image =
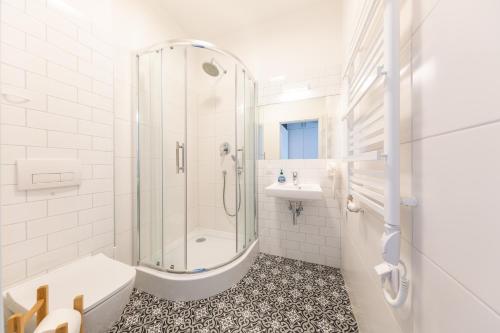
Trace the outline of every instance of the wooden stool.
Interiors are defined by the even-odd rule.
[[[37,289],[37,301],[29,311],[23,314],[19,313],[14,314],[8,319],[7,326],[7,333],[25,333],[26,324],[36,313],[36,326],[44,326],[42,322],[45,318],[45,323],[55,321],[48,313],[48,286],[44,285]],[[83,333],[83,295],[79,295],[74,298],[73,309],[80,314],[80,323],[79,332]],[[68,322],[57,324],[54,333],[73,333],[68,331]],[[55,309],[54,314],[59,311]]]

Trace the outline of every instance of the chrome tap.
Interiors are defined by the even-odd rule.
[[[294,185],[298,185],[298,173],[299,172],[295,171],[292,173],[293,179],[293,183]]]

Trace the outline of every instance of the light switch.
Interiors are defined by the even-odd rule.
[[[45,183],[60,182],[61,180],[61,174],[57,173],[41,173],[37,174],[33,174],[32,177],[32,183],[34,184]]]

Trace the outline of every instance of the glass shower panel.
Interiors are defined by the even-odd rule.
[[[198,102],[200,86],[201,86],[198,65],[198,50],[190,48],[186,48],[186,64],[187,68],[186,77],[186,136],[186,156],[187,160],[186,187],[187,204],[186,217],[186,249],[187,271],[202,267],[200,262],[204,257],[203,253],[200,249],[196,240],[204,236],[199,236],[198,221],[198,214],[199,195],[197,188],[199,178],[197,165],[199,148],[198,141]]]
[[[186,194],[187,164],[186,157],[187,153],[186,130],[186,106],[187,97],[186,93],[187,49],[183,47],[165,49],[163,60],[163,78],[164,86],[163,93],[164,99],[163,103],[164,107],[161,123],[163,128],[161,139],[163,146],[163,177],[162,181],[163,192],[163,268],[178,271],[186,271],[186,245]]]
[[[246,175],[246,161],[245,157],[247,148],[245,144],[245,96],[246,92],[245,88],[246,74],[245,70],[238,66],[237,66],[236,89],[236,145],[237,149],[236,156],[236,185],[238,193],[237,199],[239,208],[236,221],[237,225],[237,251],[239,252],[245,249],[246,245],[245,239],[246,231],[245,217],[246,205],[246,185],[245,181]]]
[[[256,182],[256,147],[257,143],[256,138],[256,118],[255,95],[255,84],[252,78],[247,76],[245,80],[245,148],[245,185],[246,193],[245,197],[246,201],[245,208],[246,206],[245,229],[246,237],[245,241],[247,246],[255,239],[256,233]]]
[[[161,139],[162,133],[161,121],[162,113],[162,55],[159,51],[142,55],[138,60],[138,101],[139,105],[138,120],[138,170],[139,224],[140,233],[139,237],[139,261],[144,264],[159,266],[163,266],[163,231],[162,216],[163,212],[162,203],[162,143]]]
[[[235,231],[236,221],[235,162],[233,158],[236,153],[235,122],[235,78],[234,61],[226,56],[204,48],[188,48],[187,115],[188,160],[187,187],[188,207],[187,214],[187,251],[188,271],[210,269],[232,259],[236,253],[236,235]]]

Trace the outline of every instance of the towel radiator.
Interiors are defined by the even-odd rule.
[[[347,182],[348,200],[347,211],[352,212],[362,212],[364,207],[383,217],[385,230],[382,239],[382,256],[383,262],[374,268],[380,277],[383,285],[387,281],[395,297],[384,288],[385,299],[390,305],[397,307],[403,304],[408,294],[409,281],[406,277],[406,268],[400,257],[401,232],[400,227],[400,205],[417,205],[414,198],[402,199],[400,195],[400,39],[399,19],[400,15],[399,0],[374,0],[365,2],[355,32],[343,78],[346,83],[346,111],[341,118],[345,126],[347,156],[343,157],[347,164]]]

